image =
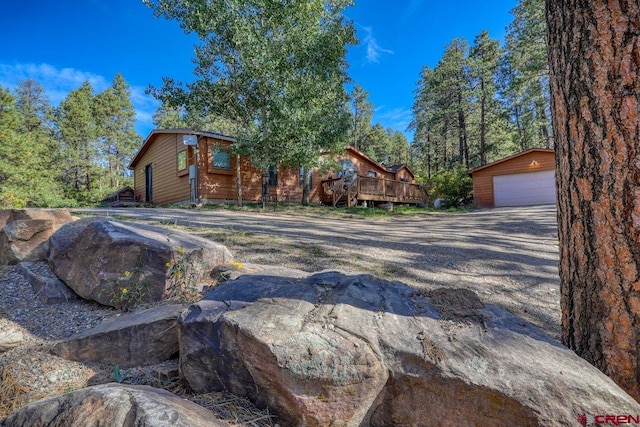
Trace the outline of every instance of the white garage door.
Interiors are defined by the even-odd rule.
[[[494,197],[495,206],[518,206],[548,204],[555,204],[556,200],[556,195],[554,171],[546,171],[496,176],[493,177]]]

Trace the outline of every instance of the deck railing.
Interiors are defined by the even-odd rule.
[[[334,206],[347,194],[347,204],[350,206],[358,201],[371,201],[405,203],[428,203],[428,196],[426,190],[420,185],[403,181],[391,180],[382,178],[363,176],[358,176],[351,185],[345,187],[344,178],[338,178],[322,181],[322,185],[325,203],[330,203]]]

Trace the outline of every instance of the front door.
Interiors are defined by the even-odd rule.
[[[153,202],[152,193],[152,164],[150,164],[145,167],[145,200],[148,204]]]

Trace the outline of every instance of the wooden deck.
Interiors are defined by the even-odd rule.
[[[330,179],[322,181],[322,202],[333,206],[344,205],[349,207],[354,206],[364,201],[378,203],[419,204],[428,203],[428,196],[426,190],[418,184],[408,183],[408,182],[363,176],[359,176],[350,184],[346,186],[343,178]]]

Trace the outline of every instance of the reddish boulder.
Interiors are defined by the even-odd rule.
[[[49,262],[54,273],[81,297],[115,307],[128,307],[141,302],[152,302],[175,296],[180,293],[196,291],[209,277],[211,271],[215,266],[228,263],[234,258],[225,246],[203,238],[154,226],[92,217],[62,226],[50,239]]]
[[[67,210],[55,209],[24,209],[20,210],[0,210],[0,264],[14,264],[24,261],[37,261],[45,259],[49,248],[48,239],[54,232],[64,224],[74,221]]]
[[[34,402],[21,408],[0,421],[0,427],[66,426],[71,427],[97,426],[126,427],[142,426],[149,427],[216,427],[229,426],[225,422],[218,420],[211,411],[188,400],[179,397],[167,391],[147,386],[126,385],[113,383],[89,387],[72,392]]]
[[[347,276],[333,271],[313,275],[304,280],[269,276],[244,276],[223,283],[181,315],[180,372],[189,385],[198,392],[226,390],[249,397],[259,405],[268,406],[289,425],[322,426],[460,425],[495,426],[563,426],[576,424],[577,415],[594,413],[639,414],[640,405],[603,374],[571,351],[530,324],[499,307],[483,303],[473,292],[463,289],[442,289],[430,292],[420,291],[398,282],[385,281],[367,275]]]

